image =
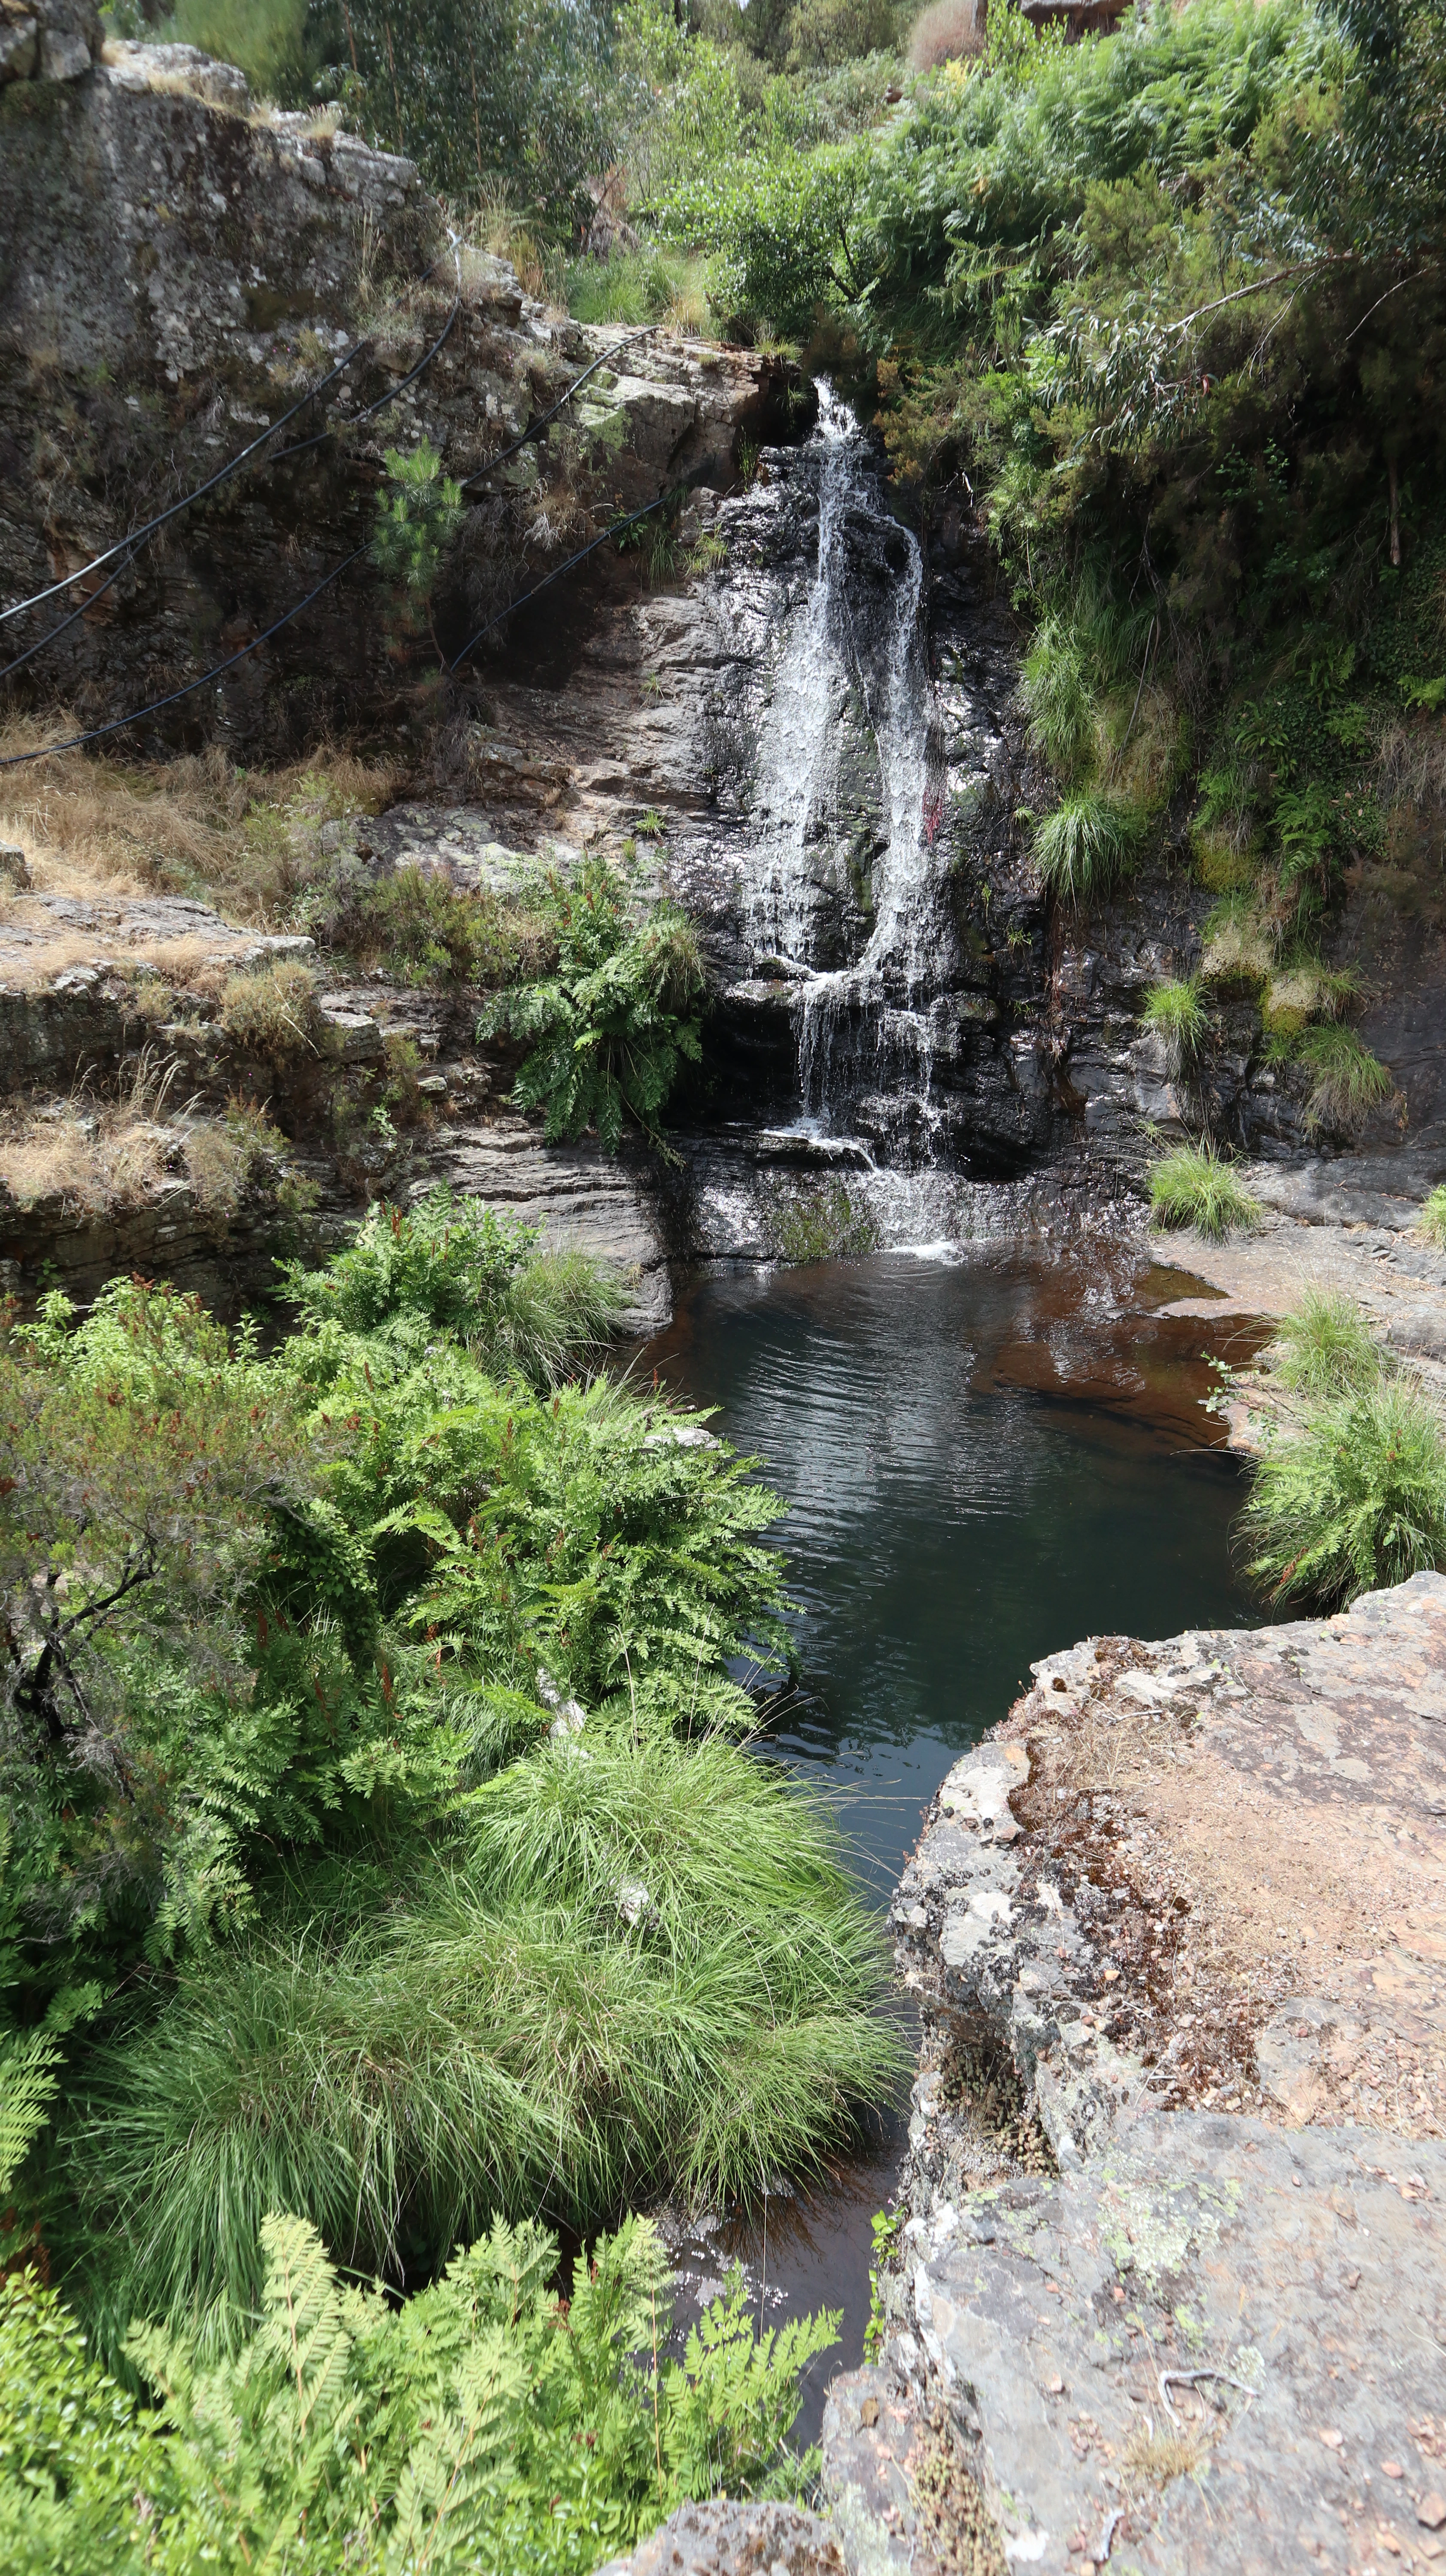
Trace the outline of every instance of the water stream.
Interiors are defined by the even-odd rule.
[[[1118,1631],[1160,1638],[1188,1625],[1240,1625],[1256,1614],[1232,1569],[1229,1530],[1240,1499],[1238,1470],[1203,1411],[1209,1328],[1160,1318],[1155,1309],[1182,1288],[1178,1274],[993,1251],[947,1262],[898,1256],[791,1271],[736,1271],[695,1282],[646,1358],[681,1395],[719,1407],[718,1428],[760,1459],[791,1508],[779,1536],[799,1604],[804,1680],[772,1748],[837,1803],[859,1879],[882,1906],[942,1775],[1027,1683],[1030,1660],[1091,1633]],[[902,2141],[897,2123],[820,2198],[771,2202],[766,2277],[762,2233],[709,2232],[682,2250],[690,2297],[708,2297],[730,2252],[741,2255],[770,2317],[827,2304],[845,2309],[843,2345],[817,2369],[800,2436],[812,2438],[830,2372],[858,2362],[868,2307],[869,2214],[887,2197]]]
[[[801,1122],[824,1133],[852,1132],[856,1105],[865,1094],[889,1101],[889,1130],[907,1141],[911,1159],[928,1161],[933,1133],[931,991],[948,937],[943,906],[942,788],[930,785],[935,715],[923,620],[924,566],[918,539],[882,509],[877,458],[848,407],[821,381],[819,420],[812,444],[818,499],[818,554],[805,602],[785,625],[757,753],[755,829],[743,905],[756,968],[782,968],[796,977]],[[844,964],[825,964],[820,949],[837,938],[837,906],[820,907],[820,885],[829,876],[851,880],[849,956]],[[860,843],[858,755],[868,769],[871,829]]]

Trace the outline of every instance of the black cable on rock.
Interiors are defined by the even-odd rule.
[[[483,481],[539,436],[541,432],[574,397],[584,384],[605,365],[617,351],[655,333],[663,325],[656,323],[628,334],[591,363],[555,403],[515,441],[462,482],[461,488],[465,491],[473,484]]]
[[[0,670],[0,684],[7,680],[87,614],[134,560],[141,545],[173,518],[223,483],[330,385],[371,341],[369,334],[352,347],[334,368],[274,423],[211,478],[88,564],[46,590],[1,612],[0,624],[70,587],[119,555],[113,570],[76,608]],[[414,369],[345,426],[352,427],[370,419],[405,392],[434,360],[455,324],[461,301],[461,272],[455,236],[452,245],[457,272],[456,292],[444,329]],[[278,452],[276,464],[301,454],[337,434],[338,424],[330,424],[310,438]],[[423,275],[423,284],[437,263]]]
[[[0,770],[6,770],[101,740],[178,703],[203,688],[250,655],[306,609],[370,548],[368,540],[343,559],[302,599],[247,644],[195,680],[132,713],[65,739],[27,752],[0,757]]]
[[[475,633],[446,667],[454,673],[462,662],[489,633],[538,596],[571,569],[628,528],[652,515],[670,500],[690,487],[685,484],[671,486],[642,508],[621,518],[556,568],[531,590],[498,612]]]

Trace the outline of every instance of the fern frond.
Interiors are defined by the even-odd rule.
[[[288,2215],[269,2214],[260,2230],[264,2260],[263,2325],[256,2344],[257,2358],[282,2367],[294,2398],[296,2442],[334,2427],[345,2403],[352,2338],[336,2276],[321,2238],[307,2221]]]
[[[58,2036],[39,2030],[20,2039],[11,2039],[0,2054],[0,2195],[6,2193],[47,2120],[56,2092],[63,2051]]]

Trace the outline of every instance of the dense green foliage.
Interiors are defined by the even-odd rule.
[[[497,2224],[400,2309],[373,2290],[342,2286],[315,2231],[291,2217],[264,2220],[257,2308],[232,2352],[202,2353],[189,2335],[138,2326],[128,2351],[159,2403],[141,2408],[90,2360],[74,2320],[31,2271],[0,2279],[0,2552],[13,2576],[141,2576],[290,2567],[509,2576],[521,2564],[548,2576],[590,2568],[662,2518],[675,2502],[723,2487],[737,2495],[796,2476],[781,2449],[797,2410],[800,2371],[831,2340],[836,2320],[821,2317],[756,2338],[737,2282],[690,2333],[682,2363],[660,2357],[669,2322],[669,2276],[654,2229],[634,2218],[574,2267],[571,2298],[557,2297],[558,2246],[541,2228]]]
[[[81,1323],[58,1297],[0,1341],[0,1566],[7,1616],[0,1782],[11,1826],[0,1879],[0,2145],[14,2163],[60,2088],[57,2129],[16,2190],[112,2351],[138,2308],[224,2344],[255,2301],[260,2223],[285,2208],[319,2227],[335,2257],[413,2284],[500,2212],[592,2227],[656,2189],[746,2194],[779,2169],[804,2169],[892,2079],[896,2048],[874,2013],[881,1954],[821,1814],[733,1738],[754,1721],[736,1662],[778,1672],[787,1661],[779,1558],[760,1543],[778,1506],[703,1426],[603,1379],[562,1381],[615,1315],[618,1293],[518,1228],[439,1194],[409,1216],[380,1209],[328,1269],[288,1276],[299,1324],[270,1358],[168,1290],[115,1283]]]
[[[1362,1591],[1399,1582],[1417,1571],[1446,1568],[1446,1423],[1426,1387],[1375,1338],[1361,1309],[1339,1291],[1311,1290],[1281,1323],[1278,1337],[1263,1357],[1271,1385],[1286,1398],[1285,1418],[1258,1467],[1242,1525],[1251,1571],[1279,1599],[1294,1599],[1326,1609],[1342,1606]]]
[[[704,978],[696,931],[686,915],[669,904],[656,904],[633,926],[623,885],[605,861],[588,859],[575,886],[555,883],[552,896],[559,961],[554,976],[499,997],[482,1019],[479,1036],[505,1035],[530,1046],[513,1093],[519,1107],[543,1110],[549,1140],[572,1139],[593,1128],[608,1151],[616,1152],[628,1120],[653,1139],[683,1067],[701,1058],[700,1016]]]
[[[1446,1425],[1425,1391],[1405,1374],[1380,1377],[1308,1408],[1297,1436],[1282,1441],[1261,1462],[1243,1520],[1252,1574],[1269,1584],[1273,1597],[1302,1599],[1332,1609],[1363,1591],[1400,1582],[1416,1572],[1446,1567]]]
[[[1149,1171],[1149,1190],[1153,1224],[1166,1229],[1193,1226],[1210,1240],[1220,1240],[1233,1231],[1249,1229],[1258,1218],[1259,1208],[1229,1164],[1222,1160],[1208,1139],[1199,1146],[1180,1146],[1163,1157]]]

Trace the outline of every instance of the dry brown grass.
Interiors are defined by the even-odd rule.
[[[236,1099],[219,1120],[177,1100],[178,1062],[150,1044],[124,1069],[114,1095],[102,1101],[81,1091],[51,1110],[15,1106],[0,1132],[0,1186],[23,1211],[55,1199],[67,1215],[116,1216],[142,1205],[166,1177],[188,1179],[201,1209],[212,1216],[232,1212],[248,1187],[262,1172],[285,1170],[287,1142],[261,1109]]]
[[[321,1053],[326,1030],[317,1005],[315,981],[305,964],[284,960],[259,970],[232,976],[222,989],[220,1015],[222,1025],[235,1042],[250,1052],[277,1062]]]
[[[214,902],[228,917],[251,926],[274,927],[286,914],[312,859],[319,826],[358,812],[375,812],[394,797],[403,775],[396,766],[326,746],[309,759],[271,772],[240,772],[218,746],[168,763],[139,763],[78,751],[60,754],[11,775],[0,803],[0,837],[17,842],[25,852],[38,891],[69,894],[183,891]],[[0,727],[0,752],[30,750],[77,728],[63,708],[45,718],[15,719]]]
[[[978,0],[935,0],[915,19],[908,42],[908,58],[911,68],[918,72],[928,71],[947,61],[964,59],[982,53],[985,44],[984,13]]]
[[[1150,2484],[1159,2491],[1176,2478],[1198,2473],[1209,2456],[1210,2443],[1184,2430],[1156,2429],[1149,2419],[1133,2428],[1122,2455],[1127,2474],[1138,2484]]]

